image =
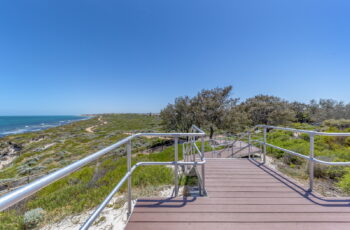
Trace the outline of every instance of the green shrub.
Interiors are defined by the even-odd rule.
[[[347,171],[341,178],[337,184],[341,189],[344,192],[348,194],[350,194],[350,172],[348,169]]]
[[[314,177],[319,178],[327,178],[327,176],[328,166],[321,164],[315,163],[314,166]],[[309,166],[308,169],[309,171]]]
[[[301,165],[303,162],[301,158],[296,156],[294,156],[290,154],[287,153],[283,155],[282,160],[285,164],[290,165]]]
[[[26,229],[30,229],[34,228],[44,219],[45,211],[41,208],[37,208],[26,212],[24,215],[24,226]]]
[[[350,128],[350,120],[342,119],[338,120],[330,119],[331,120],[326,120],[322,123],[324,127],[325,126],[330,127],[335,127],[335,128],[343,130],[343,129]]]
[[[344,143],[346,146],[350,146],[350,137],[346,137]]]
[[[15,210],[8,210],[0,212],[0,230],[7,230],[18,229],[22,229],[24,228],[23,223],[23,217],[15,212]]]

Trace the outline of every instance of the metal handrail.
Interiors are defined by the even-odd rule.
[[[252,129],[260,128],[264,128],[275,129],[289,131],[294,132],[298,132],[303,133],[316,135],[321,136],[344,136],[342,137],[350,136],[350,133],[337,133],[323,132],[308,130],[297,129],[291,128],[282,127],[266,125],[257,125]]]
[[[214,159],[214,153],[216,156],[220,155],[221,157],[221,153],[232,147],[233,147],[236,142],[237,141],[231,141],[231,142],[228,140],[224,140],[225,142],[221,144],[216,140],[218,139],[212,139],[208,140],[213,142],[213,143],[217,142],[219,144],[215,145],[210,144],[212,149],[214,149],[210,152],[212,152],[212,156]],[[216,148],[224,146],[225,148],[217,150],[216,149]]]
[[[248,144],[246,146],[242,147],[238,150],[230,155],[231,157],[235,157],[233,156],[245,149],[251,146]]]
[[[295,156],[300,157],[309,161],[309,190],[311,191],[313,190],[314,176],[314,163],[316,163],[333,166],[350,166],[350,161],[346,162],[332,162],[320,160],[314,157],[314,148],[315,136],[335,136],[346,137],[350,136],[350,133],[334,133],[322,132],[289,128],[267,125],[256,125],[250,130],[254,130],[258,128],[264,128],[263,136],[263,140],[252,140],[250,131],[243,135],[244,136],[248,135],[248,143],[251,147],[252,142],[260,143],[264,147],[263,152],[263,165],[266,161],[266,147],[268,146]],[[304,155],[300,153],[283,148],[267,143],[266,139],[267,135],[267,129],[272,129],[288,131],[308,134],[310,139],[310,149],[309,156]],[[251,152],[250,148],[248,152]]]
[[[0,212],[8,208],[56,181],[74,172],[90,163],[109,152],[127,143],[127,161],[128,171],[112,191],[105,199],[80,229],[87,229],[93,222],[114,195],[120,188],[125,181],[128,180],[128,216],[131,212],[131,176],[136,168],[142,165],[175,165],[175,192],[178,187],[178,165],[202,165],[202,170],[204,173],[204,165],[206,162],[204,156],[200,162],[178,162],[178,149],[177,145],[179,137],[201,137],[202,141],[202,151],[204,154],[204,140],[205,132],[194,125],[190,128],[195,131],[194,133],[138,133],[125,138],[101,150],[56,171],[34,181],[5,195],[0,197]],[[138,162],[131,168],[131,140],[138,137],[143,137],[141,136],[170,137],[174,137],[175,141],[175,161],[169,162]],[[203,180],[203,190],[204,188],[204,178]]]

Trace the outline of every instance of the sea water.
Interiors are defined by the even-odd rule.
[[[22,133],[29,132],[37,131],[66,124],[79,120],[88,119],[88,117],[80,116],[72,116],[68,115],[64,116],[59,116],[0,116],[0,137],[3,136]]]

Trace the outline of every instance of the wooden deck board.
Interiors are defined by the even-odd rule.
[[[266,167],[255,163],[247,159],[207,159],[206,170],[206,181],[207,197],[149,198],[138,200],[126,229],[131,230],[165,229],[172,230],[179,229],[184,230],[189,229],[193,230],[222,229],[235,229],[239,230],[258,229],[281,229],[285,230],[296,229],[309,230],[313,229],[324,230],[341,230],[350,229],[350,199],[344,198],[323,198],[316,194],[311,194],[304,188],[292,180],[281,175]]]

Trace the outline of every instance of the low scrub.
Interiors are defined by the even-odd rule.
[[[337,137],[315,136],[315,157],[320,160],[337,162],[344,161],[350,161],[350,157],[349,138],[345,137]],[[289,132],[278,130],[269,130],[267,137],[267,142],[280,147],[309,156],[310,147],[309,136],[306,134]],[[316,163],[314,165],[314,174],[315,178],[324,179],[328,180],[344,192],[350,195],[350,171],[345,168],[347,167],[335,166],[329,166]],[[307,178],[309,168],[308,167],[308,161],[281,151],[268,147],[267,150],[273,157],[279,159],[279,162],[283,162],[283,171],[291,175],[301,178]],[[312,130],[322,129],[322,131],[329,132],[345,132],[334,127],[316,127],[301,125],[295,124],[295,128],[302,128]]]

